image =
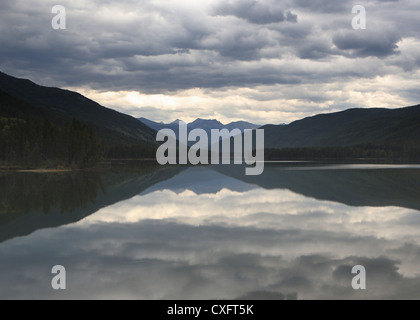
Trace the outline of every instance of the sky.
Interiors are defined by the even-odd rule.
[[[416,0],[288,0],[284,1],[266,0],[141,0],[93,0],[89,1],[73,0],[16,0],[0,2],[0,70],[11,75],[30,79],[38,84],[61,87],[77,91],[107,107],[138,117],[167,122],[177,119],[191,121],[197,118],[217,119],[225,123],[244,120],[259,124],[286,123],[319,113],[333,112],[355,107],[380,107],[395,108],[419,104],[420,98],[420,2]],[[51,22],[56,15],[51,11],[54,5],[62,5],[66,10],[66,29],[53,30]],[[362,5],[366,10],[366,29],[353,30],[352,22],[356,15],[352,11],[353,5]]]

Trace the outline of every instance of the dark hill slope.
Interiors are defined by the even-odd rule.
[[[268,125],[261,128],[265,130],[265,144],[266,148],[293,148],[316,147],[327,147],[350,146],[368,144],[392,144],[419,145],[420,141],[420,105],[397,109],[383,109],[379,108],[371,109],[351,109],[341,112],[326,114],[322,114],[296,121],[288,125]]]
[[[0,117],[16,117],[26,119],[47,118],[56,123],[60,124],[75,119],[95,128],[99,137],[105,145],[128,145],[139,144],[155,146],[155,131],[140,122],[136,119],[132,117],[104,107],[78,93],[63,89],[46,87],[38,85],[26,79],[19,79],[0,72]]]

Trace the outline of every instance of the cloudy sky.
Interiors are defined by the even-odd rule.
[[[49,86],[58,86],[78,91],[107,106],[137,117],[143,116],[153,120],[170,121],[178,118],[188,121],[198,118],[216,118],[224,122],[246,120],[261,124],[289,122],[313,114],[342,110],[352,107],[386,107],[393,108],[417,104],[420,100],[420,19],[420,4],[418,0],[288,0],[284,1],[268,0],[140,0],[83,0],[32,0],[0,1],[0,70],[15,76],[29,78],[38,83]],[[67,30],[55,30],[51,27],[52,7],[57,4],[64,5],[67,15]],[[352,9],[355,4],[365,6],[367,15],[367,30],[352,29]]]

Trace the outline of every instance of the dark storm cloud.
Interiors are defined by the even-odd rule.
[[[256,29],[245,25],[238,27],[233,27],[229,29],[225,29],[220,31],[206,39],[201,44],[201,50],[210,50],[219,55],[218,59],[226,57],[235,60],[243,60],[248,61],[255,60],[259,60],[264,57],[262,50],[272,47],[276,47],[278,41],[273,33],[265,29]]]
[[[339,1],[333,0],[293,0],[293,4],[300,8],[313,12],[332,13],[341,13],[351,10],[353,0],[343,0]]]
[[[298,50],[298,54],[301,59],[306,59],[315,60],[325,58],[332,54],[331,44],[320,41],[316,41],[312,42],[309,41],[300,46]]]
[[[351,56],[356,57],[366,57],[373,56],[381,58],[391,55],[398,54],[398,47],[397,43],[402,39],[398,33],[390,31],[376,32],[349,32],[342,32],[334,36],[333,39],[334,44],[340,49],[350,53]]]
[[[45,85],[83,87],[105,91],[133,90],[145,93],[164,93],[193,88],[215,89],[238,88],[251,88],[289,84],[327,84],[333,81],[347,82],[356,77],[367,79],[388,74],[395,67],[402,72],[416,72],[420,67],[413,43],[413,51],[405,55],[400,48],[400,43],[408,38],[420,39],[420,27],[417,17],[418,3],[411,0],[397,1],[366,1],[368,24],[368,30],[353,30],[351,26],[353,1],[324,0],[306,1],[298,0],[282,2],[267,0],[210,1],[207,5],[189,4],[185,2],[123,1],[65,1],[61,3],[67,8],[67,30],[55,31],[51,27],[53,1],[18,1],[2,2],[0,14],[0,70],[16,76],[26,77]],[[362,72],[350,66],[356,58],[377,58],[380,63],[368,60]],[[389,60],[400,52],[404,59]]]
[[[241,61],[259,60],[264,56],[262,52],[265,48],[275,47],[278,43],[274,34],[262,29],[254,29],[249,26],[242,26],[217,30],[213,22],[209,25],[203,25],[189,12],[181,11],[178,16],[160,8],[146,8],[152,15],[131,20],[104,21],[98,13],[77,15],[73,13],[72,6],[68,4],[68,29],[64,31],[53,31],[49,25],[51,16],[49,7],[39,8],[34,13],[27,7],[20,8],[17,4],[8,11],[17,12],[22,11],[22,19],[16,20],[6,16],[1,23],[10,26],[11,33],[3,33],[0,37],[4,45],[0,51],[2,66],[8,70],[22,70],[13,74],[37,78],[43,73],[44,82],[50,82],[74,86],[87,85],[100,89],[142,89],[146,91],[176,90],[194,87],[208,87],[241,86],[276,83],[298,83],[294,76],[282,75],[265,76],[256,71],[251,77],[250,70],[238,68],[226,68],[222,66],[225,58]],[[22,20],[27,13],[36,16],[40,11],[42,18]],[[191,60],[191,50],[197,50],[196,55]],[[159,57],[153,61],[146,58]],[[157,14],[160,18],[153,18],[153,14]],[[289,14],[289,20],[294,18]]]
[[[279,7],[272,4],[266,3],[264,1],[250,0],[231,0],[229,1],[223,1],[214,8],[214,13],[221,16],[234,16],[255,24],[266,24],[277,23],[285,21],[292,22],[297,22],[297,15],[292,13],[291,11],[285,11]]]

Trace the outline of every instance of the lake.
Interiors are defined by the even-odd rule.
[[[313,163],[267,164],[262,176],[245,176],[243,166],[161,167],[150,165],[143,168],[79,173],[0,173],[0,299],[304,299],[420,299],[420,166],[410,165],[329,164]],[[66,290],[53,290],[51,268],[60,264],[66,268]],[[366,290],[354,290],[352,286],[352,267],[362,265],[366,271]]]

